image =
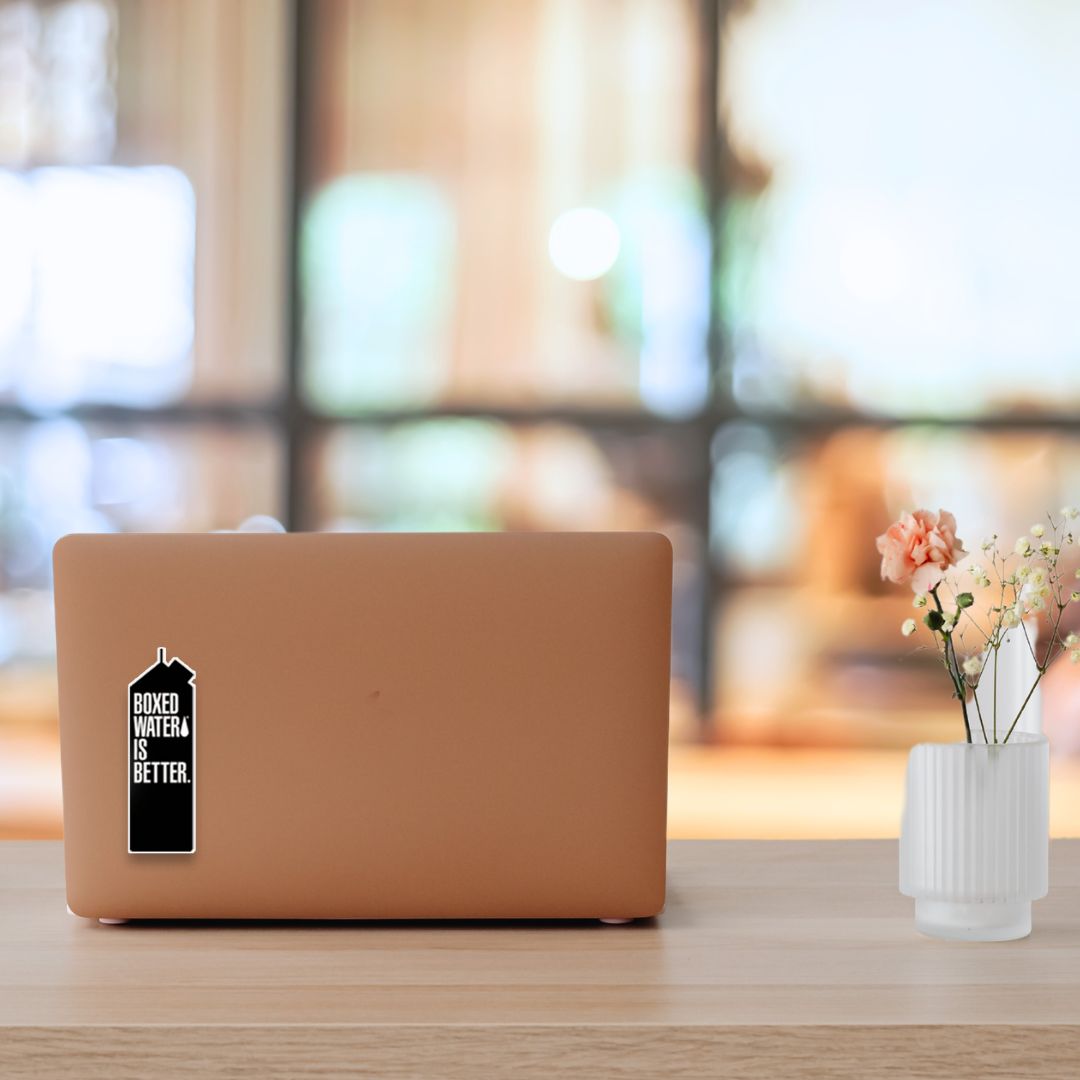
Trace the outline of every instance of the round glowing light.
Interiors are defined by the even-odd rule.
[[[550,230],[548,246],[550,258],[556,269],[566,276],[576,280],[590,280],[598,278],[610,270],[618,257],[620,246],[620,237],[618,228],[610,216],[595,208],[581,207],[566,211],[556,219]]]

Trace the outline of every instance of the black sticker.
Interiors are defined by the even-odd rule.
[[[166,662],[164,647],[158,647],[157,661],[128,685],[128,750],[129,754],[128,853],[166,854],[195,852],[195,672],[176,657]]]

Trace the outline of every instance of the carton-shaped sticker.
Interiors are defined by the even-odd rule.
[[[128,685],[128,852],[134,854],[190,854],[195,852],[195,671],[176,657],[167,661],[164,647],[157,648],[157,661]]]

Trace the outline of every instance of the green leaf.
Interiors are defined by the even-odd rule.
[[[970,607],[974,602],[974,598],[972,594],[968,592],[964,592],[957,595],[956,599],[958,607],[962,609]]]
[[[940,631],[944,623],[944,619],[942,613],[936,610],[928,611],[924,618],[924,624],[932,631]]]

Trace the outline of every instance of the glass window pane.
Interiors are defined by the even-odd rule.
[[[26,424],[0,424],[0,665],[52,657],[51,550],[56,540],[70,532],[191,531],[232,528],[251,513],[280,513],[280,449],[274,433],[260,427],[229,429],[208,426],[141,425],[121,428],[61,419]]]
[[[62,535],[77,531],[200,531],[233,527],[254,513],[281,514],[281,447],[274,432],[258,425],[226,428],[210,425],[86,425],[62,419],[25,424],[0,422],[0,837],[60,836],[59,766],[51,563],[52,544]]]
[[[269,398],[281,384],[285,231],[286,4],[277,0],[19,0],[0,5],[0,255],[0,398],[42,411],[90,401],[148,408],[165,402]]]
[[[724,307],[732,342],[734,395],[743,405],[785,407],[814,404],[894,415],[959,415],[1071,409],[1080,404],[1080,322],[1076,318],[1074,255],[1080,243],[1080,139],[1075,119],[1080,103],[1080,8],[1070,4],[1033,5],[1014,0],[953,4],[892,4],[869,12],[861,0],[762,0],[735,8],[723,35],[721,117],[733,152],[732,193],[725,225]]]
[[[701,188],[696,173],[701,67],[697,7],[683,0],[630,0],[617,4],[535,0],[448,5],[439,0],[324,0],[313,8],[317,77],[311,100],[313,173],[302,232],[306,393],[317,407],[337,414],[452,403],[464,407],[573,402],[686,414],[700,407],[706,394],[709,242]]]
[[[1014,538],[1051,510],[1080,501],[1080,436],[1041,431],[1006,430],[998,432],[911,427],[887,430],[859,427],[814,436],[781,435],[750,424],[724,428],[714,443],[715,459],[713,552],[724,583],[715,623],[716,725],[726,738],[741,741],[907,747],[920,739],[954,738],[958,721],[946,692],[936,654],[910,645],[899,635],[900,622],[913,615],[910,592],[882,582],[874,539],[904,508],[945,508],[954,512],[969,551],[991,532]],[[1075,702],[1080,696],[1080,671],[1067,664],[1050,669],[1044,701],[1044,721],[1074,730]],[[1080,551],[1064,555],[1067,575],[1080,563]]]
[[[685,467],[693,452],[692,441],[681,435],[590,432],[566,424],[509,425],[483,418],[411,422],[384,428],[351,427],[332,432],[320,446],[313,474],[318,527],[335,529],[456,530],[658,530],[670,536],[675,552],[675,591],[673,627],[673,733],[684,735],[697,730],[696,692],[701,675],[702,647],[703,546],[693,474]]]

